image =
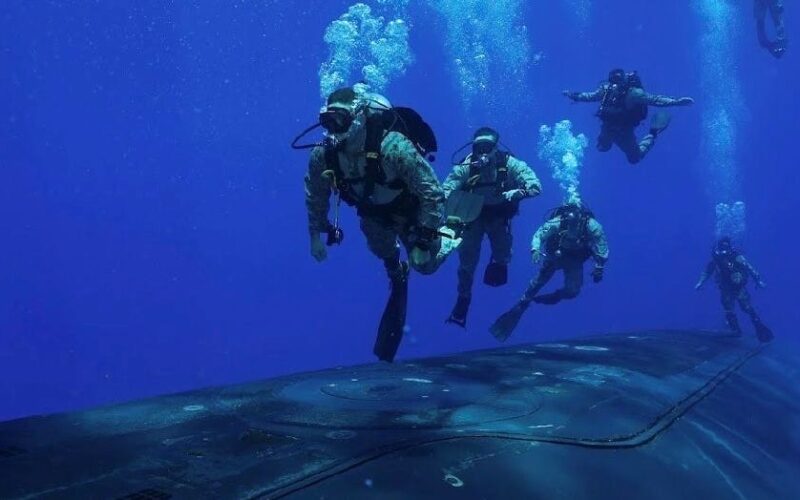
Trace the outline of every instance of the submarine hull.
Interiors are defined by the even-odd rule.
[[[300,374],[254,383],[188,392],[74,413],[35,417],[0,423],[0,498],[116,498],[137,499],[200,498],[615,498],[732,498],[755,499],[797,498],[800,485],[800,390],[796,383],[800,361],[777,344],[767,346],[709,331],[643,331],[493,349],[393,364],[373,364]]]

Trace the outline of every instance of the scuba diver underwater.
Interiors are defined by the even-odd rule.
[[[776,58],[780,58],[785,54],[788,44],[785,27],[783,0],[754,0],[754,15],[756,22],[757,37],[760,45]],[[766,20],[767,10],[770,13],[775,31],[776,39],[771,42],[766,33]]]
[[[648,106],[664,107],[692,105],[695,101],[690,97],[675,98],[667,96],[650,94],[645,91],[640,76],[635,72],[626,72],[622,69],[614,69],[609,74],[608,80],[602,83],[597,90],[590,92],[577,92],[566,90],[562,93],[574,102],[599,102],[600,106],[596,114],[602,123],[597,143],[597,149],[602,152],[608,152],[615,143],[624,152],[630,164],[637,164],[647,155],[654,145],[656,139],[669,125],[671,118],[665,111],[656,112],[651,120],[649,133],[637,142],[635,131],[639,124],[648,117]]]
[[[506,284],[509,264],[512,253],[512,240],[511,221],[519,212],[519,204],[524,199],[538,196],[541,192],[541,183],[531,168],[523,161],[516,158],[507,148],[500,150],[500,137],[497,131],[488,127],[482,127],[475,132],[473,139],[453,154],[453,160],[462,151],[471,145],[471,153],[459,162],[453,161],[454,167],[443,184],[449,214],[454,206],[471,205],[474,219],[461,221],[466,224],[461,236],[462,242],[458,249],[460,262],[458,269],[457,301],[450,315],[446,321],[465,328],[471,299],[474,276],[479,260],[484,237],[488,238],[491,248],[491,259],[484,272],[483,281],[487,286],[498,287]]]
[[[593,283],[600,283],[604,276],[604,267],[610,254],[605,233],[601,225],[595,218],[593,212],[578,202],[571,202],[553,210],[546,221],[534,234],[531,245],[532,261],[536,264],[541,264],[539,272],[517,304],[495,321],[489,331],[500,341],[505,341],[513,332],[531,302],[547,305],[554,305],[564,300],[576,298],[579,294],[583,284],[584,263],[591,258],[596,262],[592,272]],[[559,269],[564,273],[564,287],[553,292],[538,295]]]
[[[430,274],[436,271],[446,258],[461,242],[454,229],[444,226],[444,194],[435,173],[425,157],[437,149],[434,133],[417,113],[410,109],[393,107],[385,97],[368,92],[362,85],[334,90],[321,112],[318,123],[302,132],[292,143],[294,149],[312,149],[305,181],[305,196],[312,257],[319,262],[326,260],[328,246],[340,244],[345,236],[337,220],[340,200],[355,208],[370,251],[383,262],[390,282],[390,297],[380,323],[374,352],[380,360],[392,362],[399,346],[405,325],[409,270],[413,269],[422,274]],[[310,132],[320,127],[324,129],[325,140],[320,143],[298,145],[299,141]],[[334,222],[329,221],[331,195],[335,195]],[[407,250],[408,261],[401,260],[399,240]],[[327,242],[322,241],[321,234],[327,234]]]
[[[762,342],[770,342],[773,338],[773,333],[763,322],[751,304],[750,294],[747,289],[747,284],[751,276],[755,281],[757,288],[767,287],[760,275],[741,253],[734,247],[729,237],[722,237],[714,246],[710,260],[694,289],[700,290],[711,277],[715,277],[718,286],[721,293],[721,300],[725,313],[727,325],[735,335],[739,336],[743,334],[735,309],[735,304],[738,303],[742,311],[749,316],[755,328],[758,339]]]

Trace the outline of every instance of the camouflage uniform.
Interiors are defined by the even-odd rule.
[[[575,93],[570,96],[576,102],[603,102],[601,131],[597,143],[597,149],[602,152],[608,152],[615,143],[624,152],[630,164],[635,164],[642,160],[654,145],[656,135],[651,132],[637,143],[635,129],[644,118],[647,106],[665,107],[682,105],[680,99],[667,96],[649,94],[639,87],[629,87],[624,96],[620,95],[618,100],[610,96],[613,92],[611,84],[604,83],[596,90],[591,92]]]
[[[750,295],[746,287],[750,276],[758,283],[763,284],[759,274],[743,255],[737,254],[729,258],[718,258],[712,257],[698,283],[697,288],[701,287],[705,282],[713,276],[716,280],[721,292],[721,300],[725,313],[726,321],[731,330],[737,333],[741,333],[741,328],[735,312],[735,305],[738,301],[740,307],[750,318],[757,330],[763,329],[763,324],[751,303]]]
[[[573,234],[562,230],[562,217],[556,217],[549,220],[538,229],[532,239],[532,252],[537,253],[543,257],[540,270],[536,278],[532,280],[521,301],[525,302],[534,301],[545,304],[554,304],[564,299],[571,299],[577,297],[583,285],[583,265],[586,260],[593,258],[597,266],[601,268],[608,259],[609,250],[605,233],[600,223],[594,218],[589,217],[579,234]],[[536,297],[539,292],[549,281],[558,270],[564,270],[564,287],[550,294]]]
[[[463,240],[459,248],[458,289],[459,297],[471,298],[472,286],[484,236],[488,237],[491,247],[491,262],[506,265],[510,262],[512,249],[511,219],[515,216],[518,210],[518,202],[507,202],[501,192],[519,189],[526,191],[529,198],[541,193],[541,183],[531,168],[523,161],[509,155],[505,166],[507,170],[506,179],[501,187],[498,178],[498,170],[500,159],[506,158],[501,154],[495,154],[492,166],[479,170],[479,177],[471,174],[471,156],[454,168],[443,184],[444,195],[448,198],[453,191],[466,190],[484,197],[484,207],[479,217],[467,226],[461,236]]]
[[[383,140],[381,146],[381,167],[385,176],[385,182],[377,183],[366,207],[360,208],[361,226],[371,252],[383,261],[389,271],[397,269],[400,257],[398,240],[410,251],[418,240],[419,230],[434,231],[438,229],[443,218],[443,193],[439,182],[432,168],[408,139],[400,133],[390,132]],[[331,178],[323,174],[330,169],[325,160],[324,147],[317,147],[312,152],[305,181],[305,198],[308,215],[309,232],[314,233],[325,232],[329,226],[328,216],[330,207],[330,198],[334,188]],[[363,197],[366,160],[363,133],[361,138],[354,140],[348,139],[346,146],[338,153],[340,166],[345,178],[334,180],[338,184],[348,183],[352,192],[359,197]],[[434,256],[427,263],[414,267],[419,272],[425,274],[434,273],[447,255],[441,251],[443,246],[440,238],[435,238],[429,252]]]

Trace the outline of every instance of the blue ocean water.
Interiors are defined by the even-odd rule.
[[[375,328],[387,295],[382,264],[368,252],[353,213],[344,214],[345,244],[320,265],[310,258],[302,182],[308,157],[287,147],[296,133],[315,121],[320,105],[320,67],[331,55],[325,29],[352,5],[341,1],[258,1],[116,2],[7,0],[0,5],[0,346],[0,420],[337,365],[371,362]],[[519,296],[535,271],[528,259],[529,236],[563,197],[545,162],[538,158],[539,127],[567,119],[590,139],[580,178],[581,193],[607,230],[612,254],[604,283],[587,285],[579,299],[554,308],[530,310],[512,339],[513,343],[646,328],[720,328],[723,315],[713,286],[698,294],[691,289],[707,260],[715,232],[717,202],[745,202],[747,223],[741,246],[770,286],[755,294],[754,303],[785,348],[796,348],[797,221],[800,205],[793,147],[800,71],[792,45],[783,60],[775,60],[757,45],[750,1],[699,0],[691,2],[591,1],[367,1],[374,11],[404,17],[412,61],[386,77],[385,93],[394,103],[417,108],[436,130],[442,151],[434,167],[442,180],[449,171],[448,156],[481,125],[493,125],[518,156],[528,161],[545,184],[543,196],[526,202],[514,225],[516,237],[509,285],[499,290],[476,286],[468,332],[443,325],[455,298],[456,257],[431,277],[412,275],[408,331],[399,355],[406,358],[494,346],[486,327]],[[620,151],[599,154],[593,146],[599,127],[592,105],[571,105],[561,94],[562,89],[591,90],[617,66],[639,71],[649,92],[696,97],[694,107],[674,109],[672,125],[641,165],[629,167]],[[800,17],[789,4],[786,28],[792,40]]]

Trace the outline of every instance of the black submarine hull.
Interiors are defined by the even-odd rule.
[[[691,331],[644,331],[500,348],[393,364],[375,364],[306,373],[255,383],[188,392],[75,413],[30,418],[0,423],[0,498],[160,499],[203,498],[507,498],[655,498],[797,499],[800,489],[800,389],[796,383],[800,360],[777,344],[765,346],[719,333]]]

